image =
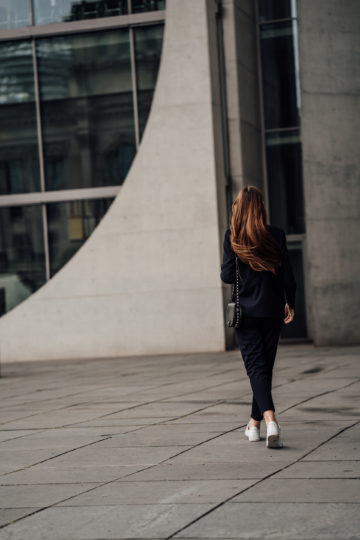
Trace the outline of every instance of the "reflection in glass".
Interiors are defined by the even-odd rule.
[[[0,194],[6,194],[21,193],[40,190],[40,179],[37,138],[36,115],[32,51],[31,41],[0,42],[0,115],[1,119],[0,128]]]
[[[49,243],[50,271],[51,277],[66,263],[83,244],[90,235],[105,214],[114,199],[112,198],[82,200],[47,204],[48,237]]]
[[[44,150],[46,189],[51,190],[118,185],[122,183],[136,153],[130,60],[129,29],[84,34],[73,36],[47,38],[38,40],[37,49]]]
[[[293,321],[289,325],[284,324],[281,334],[281,338],[303,338],[307,337],[305,300],[303,263],[302,246],[301,242],[290,242],[288,239],[287,244],[290,261],[294,272],[294,276],[297,284],[295,307],[295,316]]]
[[[302,178],[302,167],[301,144],[300,136],[298,130],[287,132],[270,133],[266,134],[266,155],[270,212],[270,223],[284,229],[287,234],[301,233],[305,232],[303,201]]]
[[[124,15],[128,13],[128,0],[52,0],[33,0],[34,4],[34,8],[35,24],[39,25],[57,22],[64,22],[78,20]]]
[[[6,29],[27,26],[31,25],[30,0],[0,0],[0,29]]]
[[[265,129],[299,126],[300,97],[297,53],[296,22],[287,23],[269,24],[261,26],[260,33],[260,39],[262,62],[265,125]]]
[[[163,25],[156,25],[152,26],[146,26],[134,29],[136,73],[139,120],[139,131],[141,137],[144,130],[150,109],[157,78],[161,54],[163,35]]]
[[[165,0],[131,0],[132,4],[132,13],[151,11],[158,10],[162,10],[166,8],[165,4],[166,4]]]
[[[0,208],[0,307],[2,311],[0,315],[8,311],[24,300],[45,283],[45,263],[42,218],[41,205],[25,206]]]
[[[296,17],[296,0],[259,0],[259,16],[260,22],[274,20],[283,19],[292,17]]]

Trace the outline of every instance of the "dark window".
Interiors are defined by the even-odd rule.
[[[45,282],[45,261],[41,206],[35,205],[33,206],[24,206],[15,208],[0,208],[0,289],[4,289],[5,307],[4,312],[7,312],[29,296]]]
[[[159,10],[165,9],[165,0],[132,0],[132,12],[137,13],[137,12],[141,12]]]
[[[107,198],[105,199],[98,199],[80,200],[57,203],[50,203],[46,205],[47,211],[48,231],[48,235],[50,259],[50,273],[52,277],[79,249],[91,234],[102,218],[108,209],[114,198]]]
[[[294,132],[277,132],[266,135],[266,153],[270,215],[270,220],[273,225],[283,228],[287,234],[301,233],[305,232],[303,203],[301,142],[298,130]]]
[[[46,178],[46,189],[50,190],[121,185],[136,153],[130,59],[129,29],[44,39],[37,41],[37,49]],[[117,168],[117,176],[111,164],[115,152],[120,162]]]
[[[259,14],[260,22],[274,20],[289,18],[295,16],[293,2],[290,0],[259,0]]]
[[[290,261],[293,269],[294,275],[297,285],[295,305],[295,316],[293,321],[289,325],[284,324],[282,329],[281,338],[302,338],[307,335],[305,303],[304,280],[303,265],[302,246],[301,242],[288,242],[288,248]]]
[[[41,0],[34,0],[34,8],[35,24],[39,25],[57,22],[64,22],[78,20],[107,17],[113,16],[124,15],[128,13],[128,4],[127,0]]]
[[[1,119],[0,126],[0,194],[7,194],[22,193],[40,190],[40,172],[38,154],[35,99],[34,94],[34,81],[32,51],[31,41],[0,42],[0,115]]]
[[[265,129],[292,127],[298,126],[299,122],[300,96],[299,98],[298,90],[296,66],[295,47],[293,22],[270,25],[263,25],[260,30],[263,83]]]

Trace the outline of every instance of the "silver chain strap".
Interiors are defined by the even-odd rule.
[[[239,293],[240,287],[240,274],[238,258],[236,255],[236,280],[235,285],[233,291],[233,300],[234,298],[234,291],[235,293],[235,306],[236,318],[235,327],[239,327],[240,317],[240,291]]]

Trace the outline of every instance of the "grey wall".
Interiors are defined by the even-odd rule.
[[[340,344],[354,344],[360,342],[360,222],[359,142],[360,122],[359,108],[360,68],[360,0],[298,0],[301,92],[302,102],[302,129],[305,208],[307,239],[305,249],[306,288],[309,328],[315,345]]]
[[[227,94],[227,111],[229,132],[230,168],[232,183],[234,199],[244,184],[251,184],[263,189],[263,178],[262,145],[259,92],[255,3],[251,0],[223,0],[224,53],[225,59]]]

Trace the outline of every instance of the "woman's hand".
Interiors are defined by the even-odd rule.
[[[289,307],[288,303],[286,303],[285,308],[285,317],[284,321],[286,325],[287,324],[291,322],[294,318],[294,315],[295,311]]]

